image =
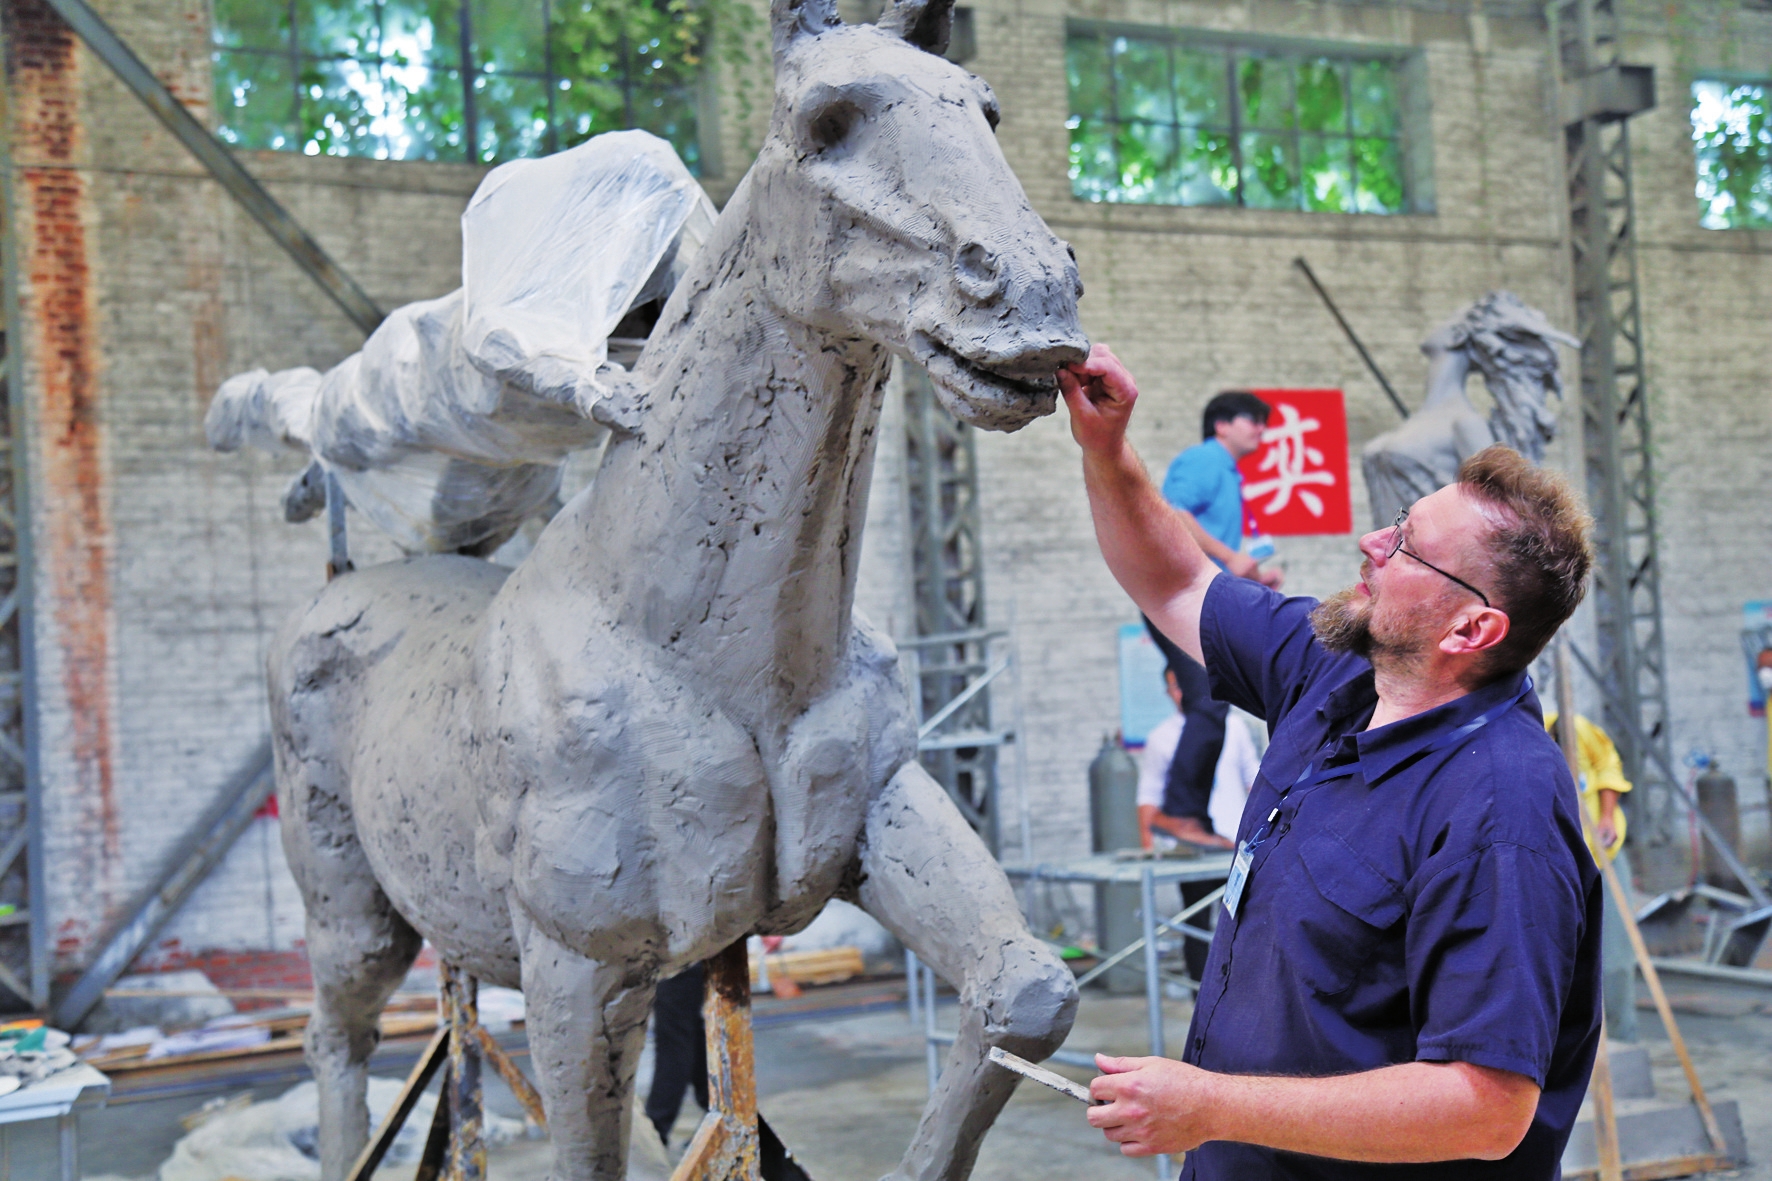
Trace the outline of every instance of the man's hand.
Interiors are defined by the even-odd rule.
[[[1130,373],[1105,344],[1093,344],[1089,357],[1084,362],[1061,367],[1057,376],[1069,413],[1074,438],[1085,451],[1106,454],[1116,453],[1123,443],[1128,422],[1138,391]]]
[[[1256,576],[1263,585],[1277,591],[1281,588],[1284,576],[1283,571],[1278,568],[1271,568],[1260,570]]]
[[[1089,1123],[1098,1129],[1128,1157],[1183,1153],[1215,1137],[1208,1125],[1214,1075],[1178,1061],[1156,1057],[1114,1057],[1098,1054],[1095,1061],[1102,1074],[1090,1082],[1091,1096],[1107,1105],[1090,1107],[1085,1114]]]

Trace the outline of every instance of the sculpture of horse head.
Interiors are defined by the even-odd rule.
[[[1087,354],[1075,307],[1082,288],[1074,253],[1038,218],[994,139],[999,107],[985,82],[938,56],[946,47],[952,0],[899,0],[875,25],[843,26],[832,0],[776,0],[772,14],[777,90],[770,131],[749,178],[751,218],[776,251],[764,283],[770,299],[789,316],[825,329],[870,339],[928,368],[942,403],[958,417],[988,429],[1013,430],[1056,407],[1056,369]]]

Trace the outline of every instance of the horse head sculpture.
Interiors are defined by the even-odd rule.
[[[273,643],[268,667],[284,845],[306,905],[316,998],[306,1042],[321,1096],[320,1151],[326,1181],[338,1181],[368,1135],[364,1076],[379,1013],[424,941],[467,974],[525,990],[528,1034],[554,1150],[553,1181],[619,1181],[624,1175],[633,1081],[655,982],[754,933],[793,933],[837,895],[861,905],[960,990],[963,1011],[953,1048],[896,1178],[962,1181],[1016,1078],[988,1064],[991,1046],[1040,1059],[1064,1041],[1077,1003],[1072,973],[1027,927],[1001,868],[917,759],[916,723],[891,645],[851,611],[878,416],[892,352],[927,364],[948,407],[979,426],[1011,430],[1054,408],[1056,367],[1084,357],[1076,260],[1033,212],[993,138],[994,105],[984,84],[940,57],[948,4],[900,2],[874,27],[840,27],[829,0],[779,1],[772,12],[778,93],[765,146],[671,294],[637,365],[593,405],[612,433],[594,482],[556,514],[514,572],[460,555],[434,555],[344,573],[290,620]]]
[[[1013,430],[1056,407],[1056,368],[1087,353],[1075,313],[1082,286],[1074,254],[1036,215],[995,141],[999,107],[985,82],[937,56],[946,49],[952,0],[901,0],[873,26],[842,26],[830,0],[778,0],[773,13],[777,89],[770,134],[749,177],[752,216],[780,251],[771,258],[766,288],[781,309],[808,323],[869,338],[928,368],[941,402],[956,416],[984,428]]]

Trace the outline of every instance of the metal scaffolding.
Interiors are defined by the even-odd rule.
[[[1548,13],[1559,58],[1577,330],[1582,341],[1580,382],[1587,492],[1595,520],[1596,565],[1594,587],[1603,727],[1615,738],[1628,777],[1642,788],[1627,800],[1648,824],[1644,836],[1663,835],[1673,796],[1660,768],[1671,765],[1665,646],[1656,535],[1656,499],[1638,281],[1629,130],[1629,117],[1654,106],[1653,76],[1649,68],[1621,63],[1617,0],[1553,0]]]
[[[978,486],[972,429],[940,407],[927,374],[917,367],[905,365],[906,465],[916,621],[916,639],[903,642],[918,692],[921,760],[996,854],[1001,849],[998,750],[1013,735],[993,727],[989,685],[1010,667],[1010,657],[993,653],[992,645],[1007,634],[986,629]]]
[[[0,285],[4,290],[4,323],[0,325],[0,987],[18,999],[0,997],[0,1009],[12,1009],[22,1002],[38,1012],[47,1008],[49,997],[49,951],[46,918],[34,901],[44,896],[40,833],[41,813],[33,687],[34,664],[29,530],[20,524],[29,521],[25,401],[16,397],[20,364],[9,331],[18,321],[15,244],[11,235],[11,208],[6,206],[0,232]]]

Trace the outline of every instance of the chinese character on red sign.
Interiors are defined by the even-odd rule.
[[[1255,526],[1269,535],[1345,534],[1352,531],[1347,425],[1342,391],[1334,389],[1300,390],[1259,389],[1252,391],[1272,408],[1260,448],[1240,461],[1246,509]]]

